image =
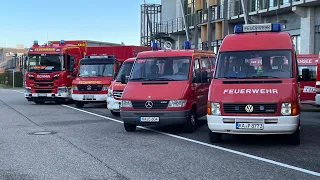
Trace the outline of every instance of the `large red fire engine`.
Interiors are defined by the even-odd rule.
[[[39,103],[43,103],[46,101],[50,101],[63,102],[70,99],[70,89],[73,78],[77,73],[79,60],[84,56],[86,50],[85,46],[81,47],[77,45],[67,43],[62,39],[59,44],[55,43],[40,45],[35,40],[33,46],[29,50],[28,55],[28,59],[26,65],[27,72],[25,80],[26,78],[25,98],[29,101],[33,101],[38,104]]]

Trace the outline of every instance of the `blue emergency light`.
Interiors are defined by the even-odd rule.
[[[185,49],[191,49],[191,45],[189,41],[185,41],[184,44]]]
[[[66,42],[64,40],[60,40],[60,44],[64,44]]]
[[[152,45],[152,50],[158,50],[158,43],[157,42],[153,42]]]
[[[268,23],[264,24],[250,24],[240,25],[236,25],[234,29],[234,33],[238,33],[255,32],[280,32],[281,30],[281,25],[278,23]]]
[[[35,44],[33,45],[38,45],[38,41],[36,40],[35,39],[33,43]]]

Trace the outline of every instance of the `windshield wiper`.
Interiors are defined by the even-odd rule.
[[[257,79],[262,78],[278,78],[280,77],[272,76],[251,76],[246,78],[250,78]]]
[[[136,81],[140,80],[149,81],[151,79],[143,78],[132,78],[134,79],[130,79],[128,80]]]

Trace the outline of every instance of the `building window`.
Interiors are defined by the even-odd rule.
[[[251,0],[250,3],[250,12],[253,12],[258,10],[258,0]]]
[[[277,2],[279,1],[277,0],[269,0],[269,8],[275,7],[278,6]]]
[[[296,54],[300,54],[300,47],[301,49],[300,45],[301,47],[300,42],[300,35],[296,35],[292,36],[293,43],[295,48]]]

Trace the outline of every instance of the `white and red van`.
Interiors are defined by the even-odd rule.
[[[124,75],[127,77],[129,77],[131,70],[135,60],[135,58],[130,58],[126,60],[125,60],[120,69],[115,79],[112,83],[108,90],[107,104],[107,108],[110,110],[112,115],[116,116],[120,116],[120,113],[121,99],[123,91],[126,85],[121,83],[121,76]]]
[[[209,131],[209,138],[211,142],[216,142],[221,140],[222,134],[254,134],[258,135],[277,134],[285,134],[290,135],[290,139],[293,144],[300,144],[300,112],[299,83],[300,79],[295,49],[289,33],[281,32],[281,25],[268,23],[266,24],[255,24],[239,25],[235,26],[235,34],[227,35],[223,41],[220,47],[216,63],[216,69],[211,84],[208,97],[207,120]],[[253,64],[257,59],[261,59],[261,65],[256,68]]]

